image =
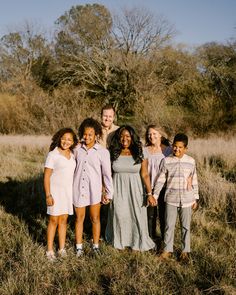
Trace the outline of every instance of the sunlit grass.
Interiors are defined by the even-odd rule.
[[[236,139],[215,138],[190,140],[189,152],[197,161],[201,202],[199,210],[193,214],[192,223],[192,258],[189,265],[182,265],[175,258],[168,262],[161,262],[155,253],[133,253],[129,251],[119,252],[102,242],[103,256],[96,259],[90,256],[90,246],[89,233],[87,233],[85,246],[87,255],[83,258],[76,259],[74,249],[74,217],[69,218],[67,241],[68,257],[64,260],[51,264],[45,259],[46,232],[47,220],[45,212],[45,202],[42,183],[43,164],[50,144],[50,136],[0,136],[0,159],[1,163],[0,180],[1,206],[0,210],[0,294],[126,294],[236,294],[236,188],[233,179],[229,180],[223,175],[228,171],[233,171],[236,160]],[[179,252],[180,240],[179,223],[176,228],[175,255]],[[218,162],[211,160],[213,156],[219,158]]]

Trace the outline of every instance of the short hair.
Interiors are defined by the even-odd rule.
[[[78,131],[78,135],[80,140],[82,139],[84,134],[85,128],[93,128],[95,132],[95,135],[99,137],[99,139],[102,135],[102,128],[100,123],[96,120],[92,118],[87,118],[83,120],[83,121],[79,127]]]
[[[188,144],[188,136],[186,134],[182,133],[179,133],[175,135],[173,142],[174,143],[178,142],[182,142],[186,148]]]
[[[111,110],[109,109],[113,110],[114,114],[116,113],[115,109],[112,104],[107,104],[103,106],[101,110],[101,117],[103,115],[103,111],[106,110]]]
[[[52,138],[52,142],[50,146],[49,151],[51,151],[55,149],[56,147],[60,147],[61,142],[61,138],[62,138],[64,134],[68,133],[72,134],[73,139],[74,143],[73,144],[70,148],[70,150],[74,150],[72,149],[77,145],[78,141],[77,137],[73,129],[67,127],[59,130],[54,134]]]

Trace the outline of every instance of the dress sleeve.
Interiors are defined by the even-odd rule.
[[[52,153],[50,152],[49,152],[46,159],[44,167],[47,168],[54,169],[54,157]]]
[[[106,193],[109,197],[111,200],[113,197],[113,185],[111,169],[110,153],[109,152],[107,149],[103,148],[101,154],[101,166],[103,181],[105,187],[105,191]]]
[[[147,147],[144,147],[143,150],[144,159],[148,159],[148,154]]]

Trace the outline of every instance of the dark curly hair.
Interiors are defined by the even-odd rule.
[[[121,133],[125,130],[126,130],[130,133],[131,139],[131,144],[129,148],[130,151],[132,156],[135,161],[135,164],[141,163],[143,161],[144,157],[143,155],[142,144],[139,137],[131,126],[127,125],[122,125],[121,127],[116,130],[113,137],[112,138],[109,148],[110,153],[112,162],[116,160],[120,155],[122,150],[122,145],[120,141]]]
[[[74,143],[73,144],[70,148],[70,150],[74,150],[72,149],[77,145],[78,141],[77,137],[73,129],[67,127],[59,130],[54,134],[51,140],[52,140],[52,142],[50,146],[49,151],[51,151],[55,149],[56,147],[60,147],[61,142],[61,138],[62,138],[64,134],[68,133],[72,134]]]
[[[99,138],[103,137],[102,136],[102,128],[100,123],[96,120],[92,118],[86,118],[81,124],[78,129],[78,135],[80,140],[83,139],[84,132],[86,128],[93,128],[95,132],[95,135]]]

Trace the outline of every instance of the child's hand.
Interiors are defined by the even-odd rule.
[[[199,206],[197,201],[195,201],[195,202],[192,206],[193,211],[194,210],[197,210]]]
[[[50,196],[46,196],[46,202],[47,206],[53,206],[54,204],[54,200],[52,196],[53,195],[48,195]]]
[[[105,205],[109,203],[110,201],[109,196],[105,194],[106,195],[102,195],[102,203]]]
[[[147,201],[148,207],[149,205],[152,206],[156,206],[157,205],[157,201],[151,194],[149,197],[148,195]]]

